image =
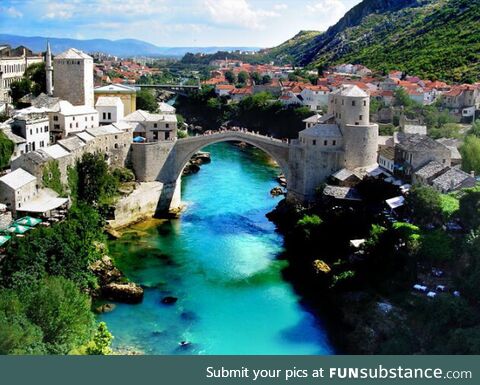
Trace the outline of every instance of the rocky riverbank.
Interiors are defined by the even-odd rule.
[[[118,268],[116,268],[111,258],[107,256],[103,256],[101,259],[93,263],[89,268],[98,279],[99,287],[93,294],[93,296],[99,299],[127,303],[140,303],[143,299],[144,292],[143,288],[132,282],[129,282]],[[111,306],[102,305],[102,308],[96,308],[100,311],[109,311],[113,310]]]

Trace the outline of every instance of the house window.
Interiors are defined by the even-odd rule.
[[[169,123],[167,123],[166,126],[166,128],[169,128]]]
[[[359,120],[363,120],[363,115],[360,115],[359,118]]]
[[[344,105],[344,99],[342,99],[342,105]]]
[[[316,145],[316,140],[313,140],[312,143],[314,145]]]
[[[336,144],[336,140],[333,140],[332,145],[335,146]]]
[[[75,116],[73,116],[73,121],[75,121]]]
[[[355,125],[359,125],[359,122],[355,122]]]
[[[115,149],[118,149],[118,143],[115,143],[114,146]]]
[[[352,106],[355,106],[356,104],[356,102],[354,101],[352,101]]]
[[[55,115],[53,118],[54,121],[58,121],[58,116]]]
[[[38,126],[37,128],[36,126],[36,132],[38,135],[39,130]]]
[[[112,113],[108,112],[108,120],[111,120],[111,114]]]
[[[104,117],[101,119],[106,120],[106,114],[104,111],[102,116]]]
[[[95,120],[94,119],[94,116],[91,116],[91,121]]]
[[[157,126],[157,123],[154,123],[153,127],[154,125],[154,128],[157,128],[158,124]]]
[[[324,140],[324,146],[327,146],[328,145],[328,141],[326,140]]]
[[[86,116],[85,119],[86,123],[88,119]]]
[[[31,128],[30,130],[30,135],[34,134],[33,133],[33,130]]]
[[[364,107],[365,105],[366,107],[366,103],[367,103],[365,99],[363,102]]]
[[[59,130],[60,129],[60,125],[59,124],[55,124],[54,127],[55,130]]]

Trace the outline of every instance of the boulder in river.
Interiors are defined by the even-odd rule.
[[[277,187],[279,186],[275,187],[270,191],[270,194],[274,197],[279,196],[284,194],[284,192],[281,187]]]
[[[107,313],[113,311],[116,307],[116,305],[112,303],[105,303],[107,304],[103,304],[95,308],[95,312],[100,314],[103,313]]]
[[[107,285],[102,288],[102,295],[107,299],[119,302],[130,303],[139,303],[143,300],[144,292],[143,288],[139,286],[132,282],[122,283],[117,282],[115,283],[111,283]]]
[[[169,296],[165,296],[161,301],[162,304],[166,304],[168,305],[176,303],[178,299],[177,297]]]

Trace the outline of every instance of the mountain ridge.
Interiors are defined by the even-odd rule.
[[[46,42],[49,41],[51,45],[53,54],[57,54],[69,48],[74,47],[87,52],[102,52],[116,56],[163,56],[178,57],[182,56],[188,52],[197,53],[212,53],[223,50],[229,51],[238,50],[258,50],[260,47],[222,47],[218,46],[196,47],[162,47],[137,39],[121,39],[117,40],[101,39],[90,39],[84,40],[78,39],[35,36],[26,36],[7,34],[0,34],[0,44],[9,44],[13,46],[23,45],[36,52],[41,52],[45,50]]]
[[[294,64],[304,66],[316,67],[321,70],[331,65],[348,62],[355,64],[362,64],[372,69],[386,72],[392,69],[397,69],[428,78],[459,82],[474,82],[479,80],[480,68],[480,0],[364,0],[346,13],[342,19],[322,34],[303,40],[301,49],[295,51]],[[290,54],[292,47],[284,48],[283,44],[260,52],[267,57],[272,51],[280,57]]]

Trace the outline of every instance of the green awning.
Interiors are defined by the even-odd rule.
[[[25,216],[15,221],[15,224],[26,226],[30,226],[32,227],[38,225],[36,224],[42,223],[42,219],[41,221],[40,219],[28,216]]]
[[[0,235],[0,246],[2,246],[8,241],[11,239],[11,236],[4,235]]]
[[[26,226],[17,224],[14,223],[14,224],[10,226],[7,230],[8,232],[18,234],[23,234],[28,231],[31,230],[31,227]]]

